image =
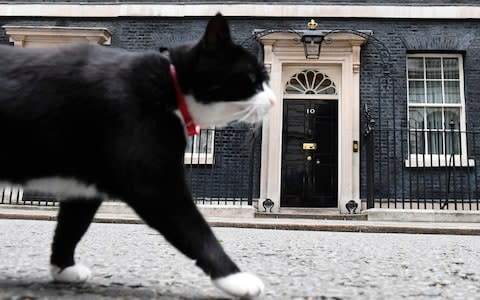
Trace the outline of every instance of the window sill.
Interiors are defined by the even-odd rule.
[[[450,155],[444,156],[446,155],[437,156],[439,155],[411,155],[409,159],[405,160],[405,167],[410,168],[420,168],[427,167],[431,168],[440,167],[451,167],[462,168],[475,167],[475,159],[469,159],[465,156],[460,156],[456,155],[453,159],[450,159]]]
[[[189,165],[213,165],[214,163],[214,159],[213,154],[196,154],[186,153],[184,156],[184,164]]]

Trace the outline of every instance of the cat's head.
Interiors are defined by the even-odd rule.
[[[186,87],[185,93],[189,110],[194,122],[202,127],[213,126],[223,126],[233,121],[240,121],[250,123],[260,122],[275,102],[275,95],[268,85],[268,75],[262,63],[252,54],[232,41],[228,24],[222,15],[218,14],[209,21],[203,37],[198,43],[189,50],[188,66],[184,67],[189,73],[183,75],[187,82],[183,82],[182,87]]]

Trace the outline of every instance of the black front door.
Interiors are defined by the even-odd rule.
[[[321,100],[284,100],[282,168],[281,206],[286,207],[337,207],[337,191],[338,187],[337,168],[338,155],[337,136],[338,128],[337,101],[331,100],[327,101]]]

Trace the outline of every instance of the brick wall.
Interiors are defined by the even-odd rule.
[[[405,60],[407,51],[456,51],[464,54],[466,116],[469,130],[480,130],[480,53],[480,20],[397,20],[375,19],[317,19],[320,29],[339,29],[372,30],[376,39],[380,40],[381,44],[370,42],[362,48],[361,85],[361,105],[368,104],[376,120],[378,128],[405,126],[406,116],[406,93]],[[23,18],[0,18],[0,25],[50,25],[73,26],[96,26],[108,28],[112,33],[112,46],[136,50],[156,48],[160,46],[174,46],[184,42],[198,39],[201,35],[207,18],[134,18],[100,19]],[[258,48],[250,34],[254,29],[305,28],[305,18],[276,19],[272,18],[231,18],[232,33],[237,41],[243,43],[257,54]],[[361,170],[362,198],[365,194],[365,165],[364,148],[362,148]],[[5,33],[0,30],[0,43],[8,43]],[[389,57],[379,48],[382,44],[388,49]],[[256,159],[256,176],[258,178],[259,163]],[[436,1],[440,3],[460,3],[457,1]],[[388,143],[379,142],[379,147],[388,147]],[[382,59],[388,64],[387,68],[382,67]],[[384,77],[384,71],[389,71],[390,77]],[[256,189],[258,192],[258,182],[256,178]],[[401,1],[405,3],[412,1]]]
[[[215,132],[214,146],[214,162],[211,164],[186,164],[187,176],[187,180],[190,184],[193,196],[197,198],[214,198],[231,201],[235,198],[237,202],[239,198],[248,199],[250,190],[253,194],[253,198],[259,197],[259,173],[261,149],[261,137],[255,138],[253,134],[260,134],[260,130],[255,132],[248,126],[238,126],[225,128]]]

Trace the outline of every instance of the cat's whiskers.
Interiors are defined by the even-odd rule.
[[[241,120],[245,120],[249,118],[252,115],[256,113],[256,108],[252,106],[248,109],[248,111],[247,112]]]
[[[239,120],[238,118],[238,122],[244,122],[248,121],[248,120],[252,115],[257,113],[257,110],[255,106],[253,104],[252,106],[248,106],[247,108],[248,109],[242,110],[246,112],[245,113]]]
[[[244,115],[249,113],[249,111],[253,109],[252,108],[250,105],[247,105],[243,104],[245,107],[240,110],[237,111],[231,114],[235,117],[239,116],[238,120],[243,118]]]

